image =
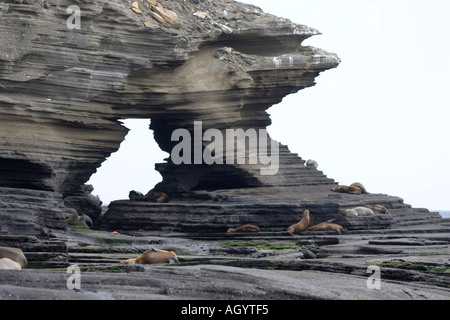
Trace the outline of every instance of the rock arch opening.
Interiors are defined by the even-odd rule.
[[[108,205],[112,201],[122,199],[128,199],[129,190],[137,190],[146,193],[162,180],[160,173],[155,170],[155,164],[160,162],[168,156],[166,152],[162,151],[156,142],[153,136],[153,132],[149,127],[151,119],[126,119],[120,121],[129,131],[124,140],[121,144],[119,150],[106,159],[96,173],[92,175],[90,179],[87,183],[93,185],[94,189],[94,194],[99,196],[104,205]]]

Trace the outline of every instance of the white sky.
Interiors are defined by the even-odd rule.
[[[414,0],[377,1],[361,0],[248,0],[242,1],[259,6],[265,11],[317,29],[323,33],[306,41],[303,45],[310,45],[338,54],[342,61],[340,67],[325,72],[317,78],[317,85],[285,98],[282,103],[269,109],[273,124],[268,129],[272,137],[284,144],[305,160],[314,159],[325,174],[343,185],[359,181],[371,192],[398,196],[415,207],[424,207],[434,210],[450,210],[450,125],[450,45],[448,33],[450,29],[450,2],[443,0],[420,1]],[[160,162],[169,155],[159,150],[148,127],[149,121],[129,120],[125,123],[132,130],[117,153],[113,154],[89,181],[95,188],[94,192],[106,203],[112,200],[126,198],[132,188],[146,193],[162,178],[154,169],[154,162]],[[142,148],[142,141],[148,141],[146,149]]]

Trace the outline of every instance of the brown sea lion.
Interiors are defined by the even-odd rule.
[[[363,193],[361,189],[359,187],[353,186],[349,186],[348,189],[348,193],[353,194],[359,195]]]
[[[156,199],[156,203],[165,203],[169,202],[169,196],[166,194],[161,192],[159,197]]]
[[[138,257],[125,260],[119,262],[119,264],[151,264],[172,263],[179,263],[178,259],[175,253],[171,251],[160,250],[152,248],[152,249],[146,251]]]
[[[144,196],[141,192],[133,190],[129,192],[129,199],[133,201],[143,201],[144,197]]]
[[[296,224],[291,225],[286,231],[292,235],[295,233],[302,232],[306,230],[309,225],[310,221],[310,217],[309,214],[310,214],[309,210],[305,210],[303,214],[303,216],[301,220]]]
[[[257,226],[246,224],[247,225],[243,225],[237,228],[229,228],[227,231],[227,233],[231,233],[248,232],[259,232],[260,230],[261,229]]]
[[[13,261],[19,264],[21,268],[25,268],[27,264],[27,260],[21,249],[17,248],[9,247],[0,247],[0,259],[4,258],[8,258]]]
[[[352,187],[356,187],[360,189],[362,193],[362,194],[366,194],[368,193],[366,189],[361,183],[357,182],[353,183],[349,186]]]
[[[389,212],[387,208],[381,205],[377,205],[379,204],[375,205],[367,205],[366,207],[379,212],[386,214],[388,214],[388,212]]]
[[[349,187],[347,186],[337,186],[332,188],[331,187],[331,191],[339,193],[349,193]]]
[[[143,201],[148,202],[165,203],[169,201],[169,197],[166,193],[151,190],[145,195],[137,191],[133,190],[129,192],[129,199],[133,201]]]
[[[144,197],[144,201],[147,201],[159,203],[166,203],[170,200],[169,199],[168,195],[162,192],[151,190],[153,191],[149,191]]]
[[[70,214],[66,217],[66,221],[78,221],[85,222],[85,220],[84,216],[79,216],[77,212],[76,214]]]
[[[332,223],[326,222],[324,222],[317,225],[313,226],[307,228],[308,231],[338,231],[343,229],[344,228],[340,225]]]
[[[336,186],[331,189],[331,191],[341,193],[357,194],[358,195],[362,194],[362,190],[358,187],[354,186]]]

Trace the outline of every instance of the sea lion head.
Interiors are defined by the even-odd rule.
[[[129,199],[132,200],[141,200],[144,196],[143,194],[137,191],[133,190],[129,192]]]
[[[303,213],[303,218],[309,218],[310,211],[309,210],[305,210]]]
[[[169,264],[179,263],[179,261],[176,255],[174,256],[169,258]]]
[[[156,252],[157,253],[164,255],[166,255],[167,259],[167,263],[171,264],[175,263],[179,263],[179,261],[175,253],[176,252],[171,251],[161,250],[156,250]],[[155,249],[152,248],[152,250],[155,250]]]

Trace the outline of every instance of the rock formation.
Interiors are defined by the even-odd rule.
[[[306,39],[320,33],[316,30],[263,12],[257,7],[229,0],[111,0],[83,1],[21,0],[0,2],[0,246],[20,248],[27,260],[26,269],[19,272],[3,270],[1,274],[0,299],[62,299],[66,298],[131,299],[195,298],[200,299],[266,299],[437,298],[448,298],[448,255],[450,227],[438,214],[409,206],[399,197],[370,193],[352,194],[332,192],[338,184],[277,141],[273,141],[264,130],[272,122],[266,110],[287,95],[314,85],[315,78],[323,71],[337,67],[340,61],[336,54],[301,44]],[[224,138],[230,130],[250,135],[258,131],[261,144],[235,145],[233,141],[215,141],[215,164],[199,161],[196,152],[207,150],[211,141],[204,139],[186,149],[187,161],[182,165],[172,156],[154,167],[164,177],[161,183],[147,189],[168,194],[169,203],[118,200],[111,203],[105,213],[100,199],[92,195],[92,187],[84,184],[107,157],[118,149],[128,131],[119,120],[128,118],[150,119],[154,137],[161,149],[170,153],[180,143],[171,137],[178,128],[192,136],[209,132]],[[136,256],[153,245],[179,253],[181,267],[122,266],[118,262]],[[330,220],[344,227],[344,234],[312,232],[291,236],[285,229],[299,220],[304,210],[310,210],[311,226]],[[54,270],[74,263],[83,268],[83,288],[80,292],[68,290],[67,273]],[[383,266],[383,291],[369,290],[365,287],[367,263]],[[342,209],[382,205],[389,213],[376,212],[370,216],[342,216]],[[225,233],[229,228],[247,224],[258,225],[260,232],[248,234]],[[243,162],[227,161],[226,154],[220,154],[220,147],[243,155]],[[275,171],[267,175],[268,163],[261,155],[278,155]]]
[[[113,202],[105,215],[101,215],[100,200],[91,198],[84,184],[108,156],[118,149],[128,131],[118,120],[126,118],[150,118],[154,137],[161,149],[170,153],[177,143],[170,138],[176,129],[184,129],[195,135],[195,121],[201,121],[203,132],[211,128],[225,136],[228,129],[265,129],[271,122],[266,110],[287,95],[314,85],[314,79],[323,71],[337,67],[340,61],[336,54],[301,44],[306,39],[320,33],[316,30],[263,12],[257,7],[233,1],[135,1],[104,0],[80,3],[79,12],[67,1],[3,1],[0,7],[0,201],[1,229],[3,233],[50,237],[52,229],[65,229],[63,218],[75,210],[88,215],[97,228],[126,230],[133,229],[201,232],[226,230],[233,225],[250,223],[271,229],[282,229],[298,220],[299,213],[306,209],[311,211],[313,223],[336,217],[340,208],[379,203],[389,209],[390,216],[340,218],[339,223],[348,228],[387,228],[396,223],[421,219],[439,219],[425,210],[412,209],[399,198],[371,194],[358,196],[333,194],[330,190],[337,183],[316,169],[306,166],[304,161],[285,146],[265,135],[269,147],[275,143],[279,151],[279,162],[276,174],[260,174],[266,166],[263,162],[236,164],[175,164],[172,158],[156,166],[164,180],[154,188],[170,195],[171,202],[165,204],[139,203],[125,200]],[[254,147],[244,146],[245,160],[250,160]],[[268,151],[259,145],[257,151]]]

